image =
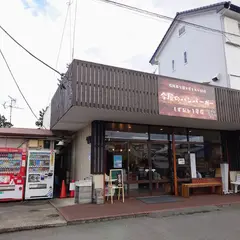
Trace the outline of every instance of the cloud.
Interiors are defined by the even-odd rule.
[[[148,62],[169,26],[170,22],[157,19],[153,19],[118,7],[92,0],[78,0],[78,7],[74,58],[79,59],[88,60],[105,64],[134,69],[142,71],[153,72],[151,67]],[[28,49],[41,59],[55,68],[67,6],[66,1],[62,0],[12,0],[10,1],[2,1],[0,11],[0,20],[1,24],[8,32]],[[49,69],[34,59],[21,49],[2,32],[0,30],[0,47],[3,51],[18,82],[25,96],[36,114],[41,109],[46,107],[57,88],[57,80],[58,76]],[[17,99],[17,106],[25,109],[13,109],[13,122],[15,127],[34,127],[36,120],[28,108],[17,89],[3,61],[0,56],[1,81],[0,106],[0,113],[9,116],[9,109],[2,109],[1,104],[8,100],[8,95]],[[187,0],[183,1],[175,0],[115,0],[123,3],[167,15],[174,16],[176,12],[205,4],[211,4],[213,0],[197,0],[193,1]],[[71,62],[71,45],[73,25],[74,11],[72,6],[72,28],[68,19],[57,69],[63,73],[66,71],[66,64]],[[237,0],[233,3],[237,4]]]
[[[153,73],[155,71],[156,67],[157,66],[154,66],[150,65],[149,60],[149,56],[146,54],[138,54],[133,56],[128,59],[126,59],[123,63],[123,67],[129,68],[135,70],[140,70],[144,72]]]
[[[59,13],[56,8],[51,5],[49,1],[45,0],[21,0],[22,3],[25,9],[31,12],[33,16],[37,17],[38,16],[41,14],[45,16],[49,16],[52,20],[56,19],[59,15]]]
[[[148,61],[168,26],[165,22],[153,20],[120,8],[92,0],[80,0],[78,4],[77,24],[76,29],[75,51],[74,58],[79,59],[87,60],[99,63],[145,71],[149,66]],[[0,22],[17,40],[41,59],[47,62],[51,66],[55,67],[67,7],[66,1],[51,0],[51,7],[58,10],[60,14],[58,18],[54,21],[48,16],[49,6],[45,4],[44,10],[40,10],[36,2],[27,0],[24,6],[22,1],[16,0],[4,1],[3,5],[0,9]],[[41,109],[47,106],[57,87],[57,80],[58,76],[49,69],[34,59],[21,49],[4,34],[0,33],[0,45],[25,96],[36,114]],[[5,79],[1,84],[0,104],[8,100],[8,95],[17,99],[17,105],[25,110],[13,110],[13,122],[15,127],[34,127],[35,123],[35,119],[19,93],[1,58],[0,59],[1,79]],[[70,24],[68,20],[62,46],[58,67],[59,72],[66,72],[66,64],[71,61],[70,34]],[[141,0],[131,0],[131,4],[126,1],[122,1],[128,4],[136,5],[143,8],[152,8],[152,3],[147,7],[147,3]],[[0,113],[9,116],[9,109],[4,110],[0,106]],[[37,18],[33,14],[34,9],[38,10]],[[72,19],[74,10],[72,7]],[[12,14],[14,17],[14,23],[12,20]],[[8,11],[12,13],[10,17]]]

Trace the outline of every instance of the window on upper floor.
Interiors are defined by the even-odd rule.
[[[176,61],[172,60],[172,71],[175,71],[175,62]]]
[[[184,55],[184,63],[187,64],[188,62],[187,52],[185,50]]]
[[[185,30],[185,26],[184,26],[180,28],[179,31],[179,36],[183,35],[184,34],[186,29]]]

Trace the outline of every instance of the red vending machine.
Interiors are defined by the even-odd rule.
[[[10,201],[23,200],[24,188],[26,172],[26,150],[14,148],[0,148],[0,201]]]

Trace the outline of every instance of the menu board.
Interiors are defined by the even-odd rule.
[[[122,187],[123,185],[123,170],[121,169],[111,169],[110,172],[110,181],[116,181],[116,185],[119,187]]]

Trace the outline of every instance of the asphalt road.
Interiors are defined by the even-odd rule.
[[[240,210],[239,206],[234,208],[225,208],[219,211],[211,212],[161,218],[156,215],[151,215],[153,216],[131,219],[126,219],[114,221],[79,225],[56,228],[38,230],[21,232],[4,234],[0,234],[0,240],[71,240],[92,240],[96,239],[101,240],[156,240],[235,240],[240,240]]]

